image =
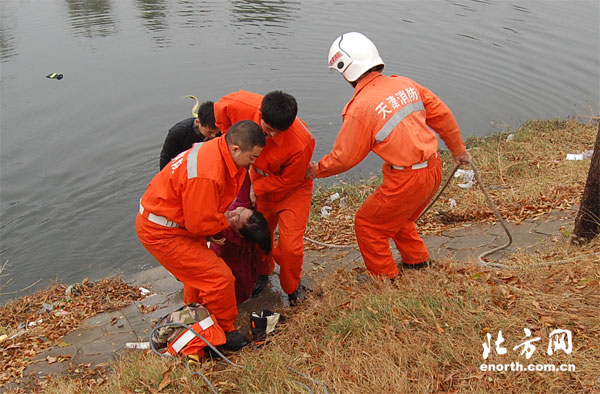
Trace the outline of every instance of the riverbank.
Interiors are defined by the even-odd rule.
[[[566,154],[584,152],[592,148],[596,129],[570,120],[528,123],[521,129],[469,143],[481,175],[517,237],[511,249],[493,258],[519,269],[499,271],[478,268],[476,255],[502,243],[505,237],[475,187],[464,189],[452,185],[423,221],[425,239],[437,262],[434,268],[421,272],[407,272],[393,285],[373,279],[362,280],[363,266],[358,251],[321,248],[307,252],[304,270],[313,291],[308,301],[296,310],[274,305],[290,318],[265,347],[245,349],[231,358],[247,368],[244,373],[216,362],[203,363],[201,368],[221,392],[307,392],[298,381],[322,392],[322,386],[289,371],[288,366],[324,383],[332,392],[375,392],[530,391],[582,391],[598,389],[597,370],[600,329],[597,324],[599,268],[598,241],[578,249],[568,243],[576,206],[582,192],[589,161],[566,161]],[[71,362],[77,358],[63,337],[46,334],[62,324],[57,319],[54,324],[32,333],[32,341],[43,344],[29,348],[6,341],[2,344],[3,361],[18,359],[33,365],[29,371],[50,371],[59,365],[79,375],[70,380],[43,379],[36,382],[48,392],[195,392],[206,390],[205,384],[184,365],[161,359],[144,351],[131,352],[120,362],[99,367]],[[344,183],[316,192],[308,235],[324,242],[350,244],[355,240],[348,234],[354,210],[377,180],[354,185]],[[476,370],[483,361],[481,349],[489,332],[495,341],[501,329],[509,352],[505,357],[493,353],[494,362],[526,362],[512,346],[522,342],[525,327],[543,341],[530,363],[575,364],[575,373],[489,373]],[[575,346],[573,352],[553,359],[544,352],[551,329],[571,329]],[[175,310],[175,306],[159,297],[152,301],[132,298],[130,309],[147,318],[141,330],[149,330],[151,317],[162,309]],[[42,298],[15,301],[30,313],[26,320],[38,322]],[[13,334],[21,317],[7,309],[3,307],[2,333]],[[122,304],[104,324],[106,330],[117,332],[125,326],[119,316]],[[78,318],[85,327],[84,318],[98,311],[70,311],[66,302],[60,309]],[[84,335],[74,323],[69,341]],[[332,206],[329,217],[319,215],[324,204]],[[157,293],[160,283],[151,280],[144,284]],[[5,363],[2,376],[4,385],[11,371]],[[131,294],[139,297],[139,283],[130,286]],[[99,295],[105,306],[117,297]],[[43,354],[43,349],[54,349],[54,353]],[[340,198],[329,201],[336,192]]]

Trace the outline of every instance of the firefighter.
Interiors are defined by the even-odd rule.
[[[438,152],[437,132],[449,148],[457,164],[467,164],[472,160],[462,139],[459,127],[449,108],[429,90],[406,77],[393,75],[387,76],[382,74],[384,64],[374,44],[363,34],[356,32],[342,34],[332,43],[329,53],[329,68],[336,70],[354,87],[354,95],[342,111],[343,123],[330,153],[326,155],[317,163],[312,163],[307,173],[308,178],[324,178],[347,171],[359,163],[372,151],[384,160],[382,184],[369,196],[356,213],[355,230],[358,244],[368,272],[375,276],[394,278],[400,273],[389,246],[389,238],[392,238],[402,258],[402,267],[418,269],[431,265],[431,259],[425,244],[417,233],[415,221],[434,195],[441,182],[441,162]]]
[[[312,197],[313,181],[304,177],[312,157],[315,141],[305,123],[297,116],[297,103],[294,97],[281,91],[272,91],[264,96],[241,90],[223,97],[214,104],[215,124],[223,133],[227,133],[233,123],[245,119],[251,120],[261,125],[267,137],[266,146],[249,171],[252,182],[251,197],[256,199],[257,210],[263,213],[269,225],[272,240],[276,226],[280,226],[278,244],[266,258],[257,284],[265,283],[268,275],[273,272],[275,261],[280,267],[280,283],[292,306],[305,297],[301,284],[304,245],[303,237],[307,222]]]
[[[248,344],[248,340],[233,325],[238,314],[234,285],[234,276],[223,260],[207,247],[207,241],[215,241],[214,236],[239,219],[233,212],[226,212],[239,190],[246,175],[248,166],[253,163],[260,154],[266,143],[262,128],[252,121],[242,121],[233,125],[227,135],[206,142],[194,144],[192,148],[178,155],[153,178],[141,199],[139,213],[136,220],[137,234],[142,244],[164,267],[184,284],[184,303],[195,302],[204,305],[216,318],[218,323],[226,333],[227,338],[226,349],[236,350]]]

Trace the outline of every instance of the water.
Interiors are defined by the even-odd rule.
[[[597,114],[600,101],[600,6],[598,1],[495,1],[491,0],[328,2],[307,1],[65,0],[3,0],[0,4],[1,103],[0,165],[1,263],[9,261],[0,281],[2,301],[15,295],[8,294],[41,279],[36,288],[54,280],[73,282],[118,273],[128,274],[158,265],[137,241],[134,224],[139,198],[158,167],[158,156],[167,128],[190,115],[193,102],[185,95],[194,94],[202,100],[218,98],[239,88],[264,93],[276,89],[288,91],[298,99],[301,114],[317,138],[316,160],[329,151],[341,123],[340,111],[352,94],[352,89],[339,75],[326,69],[329,46],[340,33],[357,30],[366,34],[377,44],[388,73],[407,75],[434,91],[453,109],[465,136],[490,134],[502,125],[516,126],[525,120]],[[365,175],[379,168],[381,161],[371,155],[350,174]],[[60,81],[44,77],[54,71],[65,75]]]

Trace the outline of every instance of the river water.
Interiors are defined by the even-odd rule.
[[[297,97],[301,116],[311,128],[317,141],[314,159],[318,159],[330,150],[341,122],[340,112],[353,91],[337,73],[328,73],[327,57],[330,44],[341,32],[362,31],[375,42],[386,65],[386,73],[407,75],[435,92],[452,108],[465,136],[484,135],[527,120],[597,114],[600,101],[600,4],[597,0],[549,1],[440,0],[430,1],[308,1],[242,0],[220,1],[164,0],[3,0],[0,4],[1,103],[0,122],[0,263],[8,262],[0,280],[0,301],[20,294],[9,294],[41,279],[34,289],[54,280],[72,282],[119,273],[128,274],[158,265],[137,241],[134,225],[139,199],[158,167],[158,155],[167,129],[178,121],[190,116],[193,103],[186,94],[214,100],[239,88],[262,93],[279,88]],[[349,175],[362,176],[378,170],[382,161],[371,155]],[[64,74],[63,80],[45,78],[52,72]]]

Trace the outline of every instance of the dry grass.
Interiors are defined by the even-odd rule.
[[[342,270],[324,280],[301,309],[284,311],[290,319],[271,336],[271,342],[261,348],[247,348],[230,358],[244,368],[227,367],[221,362],[208,361],[199,366],[188,367],[179,360],[161,359],[149,352],[131,354],[117,364],[107,383],[90,391],[72,382],[59,384],[54,393],[77,392],[127,393],[140,392],[207,392],[207,388],[194,371],[202,370],[220,393],[306,393],[305,384],[315,393],[323,393],[325,385],[329,393],[434,393],[597,392],[600,388],[598,366],[600,359],[600,260],[596,253],[600,248],[600,238],[583,248],[572,247],[566,238],[553,243],[540,255],[517,255],[523,265],[574,258],[573,263],[512,271],[481,270],[474,265],[442,261],[433,269],[407,273],[395,283],[374,279],[356,280],[362,269]],[[478,368],[483,363],[574,364],[576,372],[483,372]],[[551,356],[547,354],[549,332],[557,328],[571,330],[573,334],[573,350],[571,354],[559,351]],[[499,329],[503,334],[508,354],[498,355],[493,349],[488,360],[484,362],[482,345],[490,332],[493,348]],[[530,360],[512,348],[524,341],[524,328],[530,328],[533,337],[541,337]],[[289,366],[306,376],[290,371]]]
[[[570,244],[565,232],[534,253],[519,253],[507,257],[501,262],[521,269],[497,271],[479,269],[474,262],[438,261],[435,267],[424,271],[407,272],[394,283],[372,279],[358,280],[365,269],[341,270],[323,280],[300,309],[283,310],[289,321],[277,329],[266,346],[246,349],[229,357],[243,368],[228,367],[222,361],[208,360],[199,365],[186,365],[182,360],[160,358],[149,352],[133,351],[114,364],[105,366],[113,372],[46,381],[44,391],[51,393],[103,393],[208,392],[207,386],[195,372],[202,371],[221,393],[306,393],[308,388],[318,393],[364,393],[429,393],[600,392],[600,255],[600,238],[579,248]],[[513,133],[515,137],[507,143],[508,132],[468,142],[480,173],[505,218],[512,222],[571,207],[579,202],[590,162],[565,161],[566,154],[592,149],[597,128],[572,121],[557,121],[529,122]],[[353,212],[381,180],[374,177],[358,185],[345,183],[318,190],[315,196],[307,235],[323,242],[346,244],[354,242]],[[423,234],[466,223],[495,221],[478,188],[464,190],[452,185],[418,226]],[[515,364],[574,364],[576,372],[482,372],[479,368],[482,363]],[[549,333],[555,329],[569,329],[573,334],[573,352],[548,355]],[[523,343],[525,327],[541,339],[533,356],[528,360],[512,347]],[[482,356],[487,333],[491,334],[492,348],[501,329],[508,354],[498,355],[493,349],[487,361]],[[345,206],[325,201],[336,191],[344,198]],[[330,217],[319,218],[322,205],[334,206]],[[445,179],[453,166],[445,155]],[[450,196],[459,204],[453,210],[446,204]],[[545,267],[534,265],[547,262],[563,262]]]
[[[480,176],[504,218],[515,223],[552,211],[563,210],[579,203],[589,167],[589,160],[579,161],[565,161],[567,153],[576,153],[593,149],[597,126],[578,122],[574,120],[528,121],[517,130],[512,130],[483,138],[471,138],[467,142]],[[362,202],[380,183],[380,177],[374,176],[357,185],[342,183],[332,187],[318,188],[315,193],[306,236],[321,242],[343,245],[355,243],[354,229],[354,214]],[[446,190],[419,223],[420,234],[429,234],[467,223],[492,221],[496,218],[477,185],[469,189],[460,189],[453,180]],[[449,153],[445,150],[442,154],[444,165],[444,183],[455,166]],[[339,199],[332,203],[327,200],[336,191],[346,202],[340,206]],[[320,210],[326,204],[333,208],[329,217],[321,217]],[[452,209],[448,202],[451,197],[458,203]],[[306,247],[320,248],[311,243],[306,243]],[[514,134],[514,139],[507,141],[508,134]]]

